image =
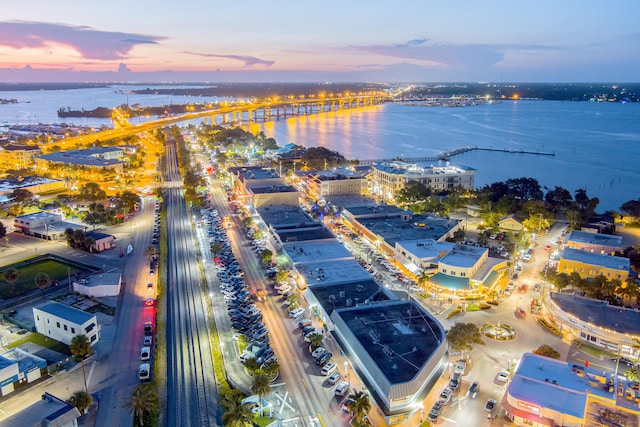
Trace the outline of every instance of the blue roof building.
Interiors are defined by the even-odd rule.
[[[80,334],[85,334],[92,345],[98,342],[100,336],[99,332],[101,327],[98,324],[96,316],[66,305],[53,301],[49,301],[33,308],[34,320],[37,332],[68,345],[70,344],[73,337]]]

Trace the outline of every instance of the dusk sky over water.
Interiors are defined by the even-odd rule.
[[[169,1],[165,0],[113,0],[108,2],[23,0],[4,3],[0,23],[0,81],[458,81],[625,82],[638,81],[640,65],[640,32],[637,20],[640,15],[640,2],[634,0],[604,1],[588,0],[564,1],[529,0],[515,1],[390,1],[370,0],[366,2],[325,0],[321,2],[287,1],[282,0],[225,2],[206,0]]]

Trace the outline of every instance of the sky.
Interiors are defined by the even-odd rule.
[[[362,0],[284,1],[150,0],[21,0],[3,2],[0,17],[0,82],[82,82],[86,81],[135,82],[224,82],[304,81],[353,82],[436,82],[440,81],[493,82],[640,82],[640,0]]]

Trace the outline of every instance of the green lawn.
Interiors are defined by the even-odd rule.
[[[68,346],[62,343],[47,337],[38,333],[31,333],[24,338],[20,340],[16,341],[5,346],[8,349],[15,348],[28,342],[30,342],[66,355],[71,355],[70,351]]]
[[[38,273],[43,272],[47,274],[51,281],[63,281],[67,279],[67,268],[69,268],[69,272],[72,276],[81,270],[75,267],[53,259],[45,259],[15,268],[19,271],[18,279],[13,286],[2,278],[5,271],[14,267],[10,265],[0,269],[0,298],[8,298],[19,295],[37,289],[34,279]]]

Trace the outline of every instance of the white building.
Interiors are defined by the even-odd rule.
[[[104,273],[100,274],[94,275],[85,279],[81,279],[72,282],[74,291],[88,296],[95,297],[117,296],[120,292],[122,281],[122,277],[120,273]]]
[[[33,308],[34,320],[37,332],[68,345],[70,345],[71,341],[74,336],[82,334],[86,335],[91,345],[97,343],[100,337],[100,326],[98,325],[96,316],[54,301],[49,301]]]
[[[434,191],[452,190],[460,187],[471,191],[474,187],[475,170],[467,167],[450,165],[442,166],[411,164],[399,161],[393,161],[373,165],[370,177],[372,184],[372,193],[380,197],[384,200],[393,200],[397,192],[403,188],[410,181],[417,181]]]

